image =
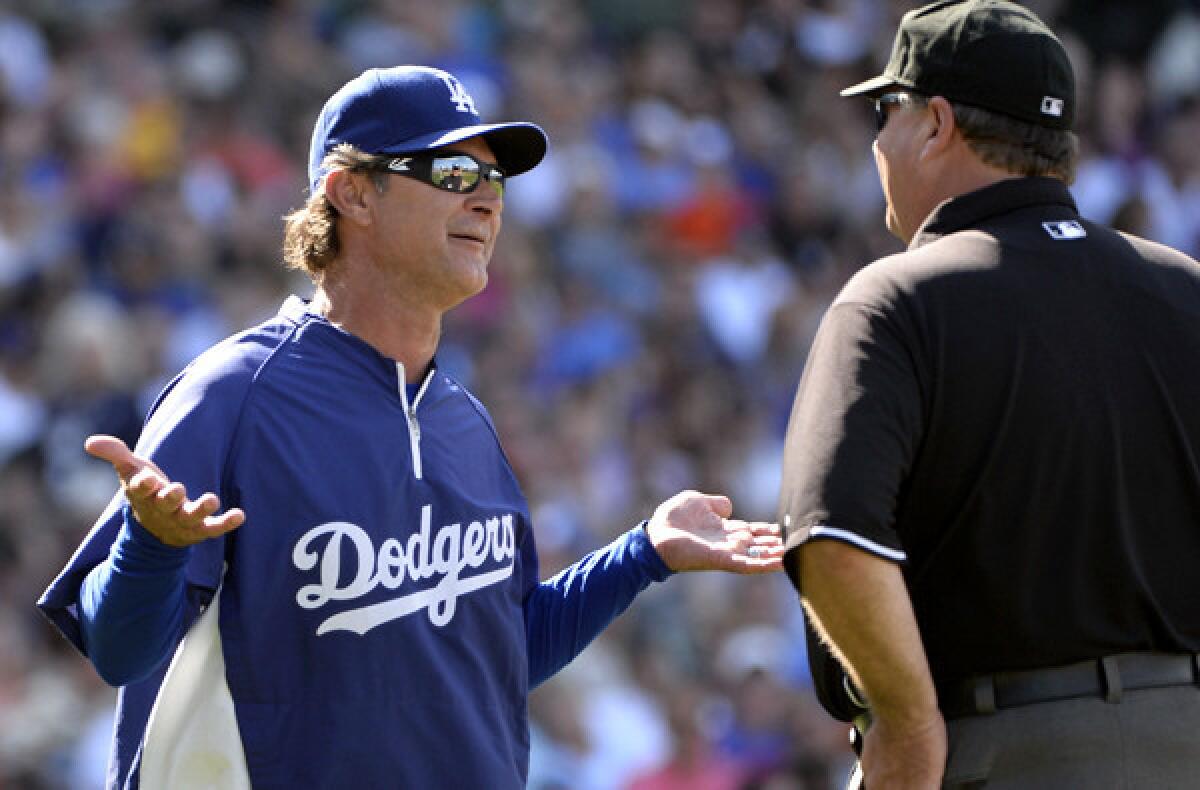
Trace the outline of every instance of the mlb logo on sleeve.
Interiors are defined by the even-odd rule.
[[[1042,100],[1040,109],[1042,114],[1057,117],[1061,117],[1064,109],[1064,100],[1060,98],[1049,96],[1045,96]]]
[[[1051,237],[1056,240],[1072,240],[1085,238],[1087,234],[1085,230],[1078,221],[1071,220],[1069,221],[1057,221],[1043,222],[1042,226]]]

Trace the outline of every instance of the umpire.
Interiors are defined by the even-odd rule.
[[[814,680],[831,713],[864,729],[860,766],[869,787],[1103,788],[1193,787],[1200,783],[1200,585],[1200,269],[1196,261],[1172,249],[1098,225],[1080,216],[1068,191],[1077,154],[1073,73],[1061,43],[1034,14],[1013,2],[938,2],[904,15],[885,73],[842,92],[873,100],[880,128],[873,149],[887,205],[887,226],[909,249],[865,267],[848,283],[823,320],[801,382],[788,430],[781,506],[790,575],[828,652],[813,651]]]

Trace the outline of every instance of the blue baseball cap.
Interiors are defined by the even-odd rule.
[[[547,136],[539,126],[525,122],[485,124],[478,114],[472,98],[458,79],[448,72],[429,67],[407,65],[383,69],[370,69],[350,81],[328,99],[316,123],[310,147],[309,176],[312,193],[317,193],[326,171],[320,166],[326,155],[339,144],[348,143],[367,154],[407,154],[441,147],[476,136],[483,136],[497,157],[497,163],[507,175],[517,175],[533,168],[541,161],[547,151]]]

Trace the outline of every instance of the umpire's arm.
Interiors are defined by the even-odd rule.
[[[941,781],[946,755],[945,728],[937,706],[936,694],[908,593],[898,564],[839,540],[818,538],[795,548],[789,567],[799,572],[791,574],[812,624],[866,696],[873,722],[867,732],[862,758],[864,774],[870,787],[891,788],[937,787]]]
[[[820,637],[852,677],[875,719],[865,735],[862,765],[868,788],[937,788],[944,770],[947,740],[913,607],[899,564],[908,558],[894,518],[925,430],[925,396],[929,391],[921,328],[909,306],[909,295],[894,283],[887,267],[865,267],[850,281],[823,318],[803,373],[786,435],[780,513],[788,553],[784,564]],[[827,661],[814,663],[823,703],[836,715],[843,715],[849,694],[829,682],[838,678]]]

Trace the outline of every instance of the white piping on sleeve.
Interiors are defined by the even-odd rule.
[[[907,560],[907,554],[903,551],[890,548],[870,540],[850,531],[825,525],[814,525],[809,530],[809,537],[826,537],[847,542],[869,552],[893,561],[900,562]]]

